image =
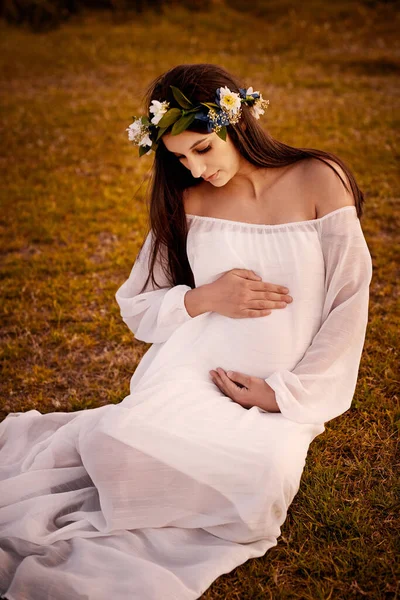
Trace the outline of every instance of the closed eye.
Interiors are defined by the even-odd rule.
[[[211,145],[201,150],[196,150],[197,153],[203,154],[207,152],[211,149]],[[179,155],[174,155],[179,159],[184,158],[184,156],[183,155],[177,156]]]
[[[201,154],[205,153],[211,149],[211,145],[202,150],[198,150],[199,153]]]

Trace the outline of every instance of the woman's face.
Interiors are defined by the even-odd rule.
[[[207,134],[196,133],[191,131],[185,131],[175,136],[169,134],[165,134],[162,139],[167,150],[174,154],[182,164],[184,166],[191,171],[193,177],[207,179],[216,174],[214,178],[209,182],[216,187],[220,187],[226,184],[239,170],[241,159],[240,155],[230,138],[228,133],[225,142],[214,132]]]

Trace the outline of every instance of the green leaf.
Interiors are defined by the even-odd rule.
[[[223,126],[217,134],[223,141],[226,141],[227,131],[227,127],[225,126]]]
[[[192,113],[181,117],[173,126],[171,132],[172,135],[177,135],[187,129],[192,122],[194,121],[195,117],[196,116]]]
[[[168,128],[169,127],[162,127],[164,128],[160,128],[157,135],[156,140],[157,141],[158,141]]]
[[[201,107],[197,107],[199,106],[195,107],[191,109],[185,111],[185,115],[186,114],[196,113],[200,111],[198,110],[202,108]]]
[[[142,115],[141,120],[144,125],[149,125],[150,123],[149,119],[145,116],[143,116]]]
[[[209,108],[221,109],[220,108],[220,106],[218,104],[210,102],[206,102],[202,103],[199,103]]]
[[[175,99],[182,108],[188,109],[193,107],[193,103],[176,87],[171,85],[171,88]]]
[[[139,157],[140,157],[148,152],[150,148],[151,147],[147,146],[140,145],[139,148]]]
[[[157,126],[162,128],[167,127],[168,127],[173,124],[180,118],[182,114],[181,109],[175,108],[171,108],[165,113],[158,123]]]

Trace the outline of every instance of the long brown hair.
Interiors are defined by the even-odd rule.
[[[155,156],[152,170],[148,212],[149,226],[153,233],[153,239],[149,263],[149,274],[141,292],[145,289],[151,276],[153,285],[160,287],[155,280],[153,270],[158,255],[163,270],[171,286],[184,284],[195,288],[194,277],[187,257],[186,246],[188,228],[183,201],[183,190],[200,183],[202,178],[194,178],[191,173],[164,145],[161,137]],[[358,217],[361,218],[364,196],[349,168],[334,154],[316,149],[292,147],[273,138],[262,127],[252,114],[249,106],[242,104],[242,114],[237,125],[227,125],[227,132],[236,148],[246,160],[256,166],[273,168],[286,166],[304,159],[312,157],[324,162],[334,171],[349,192],[348,186],[340,175],[325,159],[331,160],[340,165],[348,178],[355,201]],[[239,94],[239,88],[244,87],[237,78],[218,65],[206,63],[178,65],[153,80],[145,95],[145,105],[148,110],[152,100],[168,101],[171,107],[180,108],[175,100],[170,87],[172,85],[178,88],[196,105],[201,102],[214,101],[216,89],[225,86]],[[207,126],[206,122],[195,120],[188,130],[199,133],[207,133]],[[154,116],[147,112],[149,118]]]

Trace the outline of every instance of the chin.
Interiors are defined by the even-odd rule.
[[[220,171],[217,179],[208,183],[210,183],[216,187],[221,185],[221,183],[224,184],[224,180],[223,182],[224,177],[223,172]]]

